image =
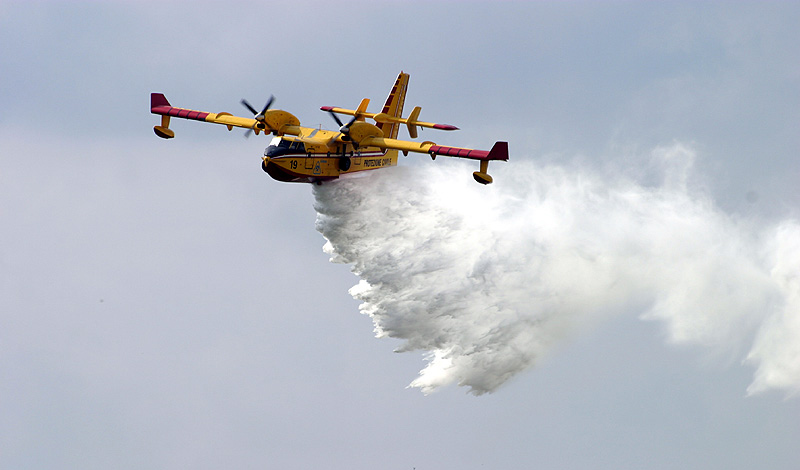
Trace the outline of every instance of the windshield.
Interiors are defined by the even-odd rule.
[[[301,142],[293,142],[276,136],[265,150],[264,155],[268,157],[275,157],[288,154],[306,154],[305,145]]]

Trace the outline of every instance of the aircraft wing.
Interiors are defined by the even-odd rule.
[[[490,151],[436,145],[431,142],[424,142],[420,143],[380,137],[368,137],[359,142],[359,145],[366,145],[399,150],[405,152],[427,153],[434,159],[440,155],[476,160],[480,160],[480,170],[472,173],[475,181],[484,185],[492,183],[493,179],[488,173],[488,162],[494,160],[507,161],[509,157],[508,152],[508,143],[497,141]]]
[[[484,161],[497,160],[507,161],[509,157],[508,154],[508,146],[507,142],[496,142],[490,151],[436,145],[431,142],[416,142],[378,137],[370,137],[358,143],[360,145],[374,146],[382,148],[395,149],[405,152],[426,153],[430,155],[434,158],[439,155]]]
[[[296,135],[299,131],[299,120],[288,112],[280,110],[267,110],[264,116],[260,116],[261,120],[253,118],[238,117],[226,112],[213,113],[182,108],[172,106],[162,93],[151,93],[151,114],[162,115],[162,125],[153,128],[159,137],[168,138],[174,137],[174,133],[169,127],[169,118],[173,117],[225,125],[230,130],[235,127],[251,129],[257,134],[262,130],[275,132],[281,134],[287,134]]]

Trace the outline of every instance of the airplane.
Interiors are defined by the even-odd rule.
[[[262,133],[274,135],[262,158],[262,169],[274,179],[283,182],[301,182],[321,184],[346,174],[395,166],[398,162],[398,150],[407,156],[409,152],[428,153],[434,160],[438,155],[479,160],[479,170],[473,173],[474,180],[482,184],[490,184],[494,179],[487,173],[489,162],[495,160],[508,161],[508,142],[496,142],[490,151],[436,145],[432,141],[417,142],[397,139],[400,126],[405,125],[412,140],[418,137],[418,128],[429,128],[448,131],[459,130],[456,126],[419,121],[420,107],[415,107],[407,118],[402,115],[410,74],[400,72],[380,113],[366,112],[370,99],[363,99],[355,110],[323,105],[321,110],[329,113],[339,127],[334,131],[317,128],[301,127],[298,118],[286,111],[271,108],[275,98],[273,95],[259,112],[242,98],[241,104],[253,114],[254,118],[238,117],[226,112],[213,113],[173,107],[162,93],[151,93],[151,114],[161,115],[161,124],[154,127],[155,135],[169,140],[176,135],[169,126],[171,117],[200,121],[224,125],[231,131],[235,127],[247,129],[245,136]],[[338,115],[353,116],[347,123],[343,123]],[[372,119],[375,125],[365,120]]]

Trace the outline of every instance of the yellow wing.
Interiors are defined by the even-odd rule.
[[[162,116],[161,125],[153,127],[157,136],[164,138],[174,138],[174,132],[169,128],[170,118],[174,117],[225,125],[230,131],[234,127],[251,129],[257,134],[262,131],[273,132],[279,135],[297,135],[300,131],[300,120],[290,113],[282,110],[266,110],[255,118],[247,118],[235,116],[227,112],[213,113],[174,107],[170,104],[164,95],[160,93],[151,93],[151,113]]]

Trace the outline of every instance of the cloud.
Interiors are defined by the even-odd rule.
[[[766,244],[767,265],[771,267],[770,274],[782,295],[775,299],[772,313],[760,326],[756,339],[747,359],[758,366],[753,383],[748,388],[748,393],[758,393],[770,389],[785,389],[794,394],[800,393],[800,224],[788,221],[779,225],[775,230],[770,232]]]
[[[758,334],[747,360],[757,367],[751,393],[774,388],[793,390],[800,386],[797,346],[800,340],[797,267],[798,250],[798,223],[786,220],[776,228],[755,229],[717,209],[709,199],[688,184],[695,153],[690,147],[677,144],[653,150],[651,157],[660,170],[660,182],[646,186],[620,176],[607,176],[586,168],[516,162],[492,168],[497,183],[487,187],[477,186],[461,166],[399,167],[315,187],[318,229],[328,241],[325,248],[334,262],[352,264],[352,271],[362,279],[350,292],[361,301],[360,311],[373,319],[377,336],[402,339],[398,352],[424,350],[429,364],[411,384],[426,393],[453,382],[466,387],[474,394],[492,392],[516,374],[536,365],[537,361],[576,332],[610,316],[635,313],[645,319],[662,321],[670,343],[706,345],[711,351],[738,354],[757,330]]]

